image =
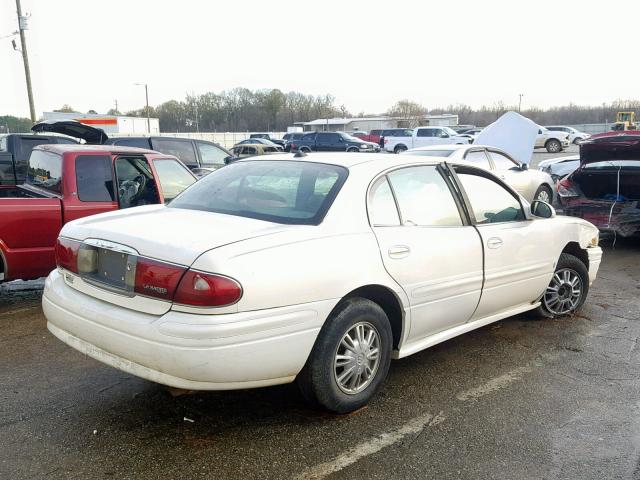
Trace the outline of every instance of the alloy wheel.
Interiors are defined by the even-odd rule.
[[[583,290],[583,284],[582,280],[576,271],[568,268],[564,268],[555,272],[551,281],[544,294],[543,301],[547,309],[552,313],[556,315],[564,315],[576,309],[580,302]]]
[[[550,203],[550,196],[548,191],[546,188],[542,188],[538,193],[538,194],[535,200],[543,201],[547,203]]]
[[[340,390],[347,394],[354,395],[364,390],[372,381],[375,377],[380,363],[380,335],[377,329],[370,322],[358,322],[346,332],[339,343],[334,355],[334,378]]]

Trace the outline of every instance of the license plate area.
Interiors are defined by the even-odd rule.
[[[103,289],[129,296],[134,296],[137,255],[123,249],[115,249],[99,244],[83,243],[78,253],[78,268],[80,276],[86,282]]]

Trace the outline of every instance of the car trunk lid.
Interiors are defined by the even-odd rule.
[[[31,131],[38,133],[56,133],[65,135],[83,140],[88,144],[104,144],[108,139],[107,134],[101,129],[89,126],[74,120],[62,121],[50,120],[46,120],[33,125]]]

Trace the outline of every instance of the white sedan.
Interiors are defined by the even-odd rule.
[[[88,217],[65,224],[56,247],[57,268],[48,276],[42,302],[50,331],[63,342],[98,360],[126,372],[164,385],[193,390],[243,389],[297,381],[309,402],[341,414],[364,406],[383,384],[392,358],[402,358],[466,332],[528,310],[538,309],[541,315],[557,317],[572,313],[583,304],[601,261],[597,228],[582,219],[556,216],[552,207],[542,201],[530,205],[493,174],[473,166],[411,156],[338,154],[282,155],[238,161],[206,176],[167,205],[147,206]]]
[[[429,157],[446,157],[448,161],[461,162],[467,162],[490,171],[501,178],[519,193],[528,201],[540,200],[549,203],[553,202],[553,189],[554,181],[548,173],[537,170],[530,170],[527,165],[516,161],[504,151],[494,147],[472,144],[474,145],[445,145],[415,148],[407,151],[402,154]]]
[[[572,156],[559,157],[541,161],[538,165],[538,169],[550,175],[554,182],[568,175],[577,169],[580,164],[580,155],[570,155]]]

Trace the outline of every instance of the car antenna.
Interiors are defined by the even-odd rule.
[[[305,157],[308,155],[306,153],[302,151],[299,151],[295,153],[294,158],[298,158]]]

